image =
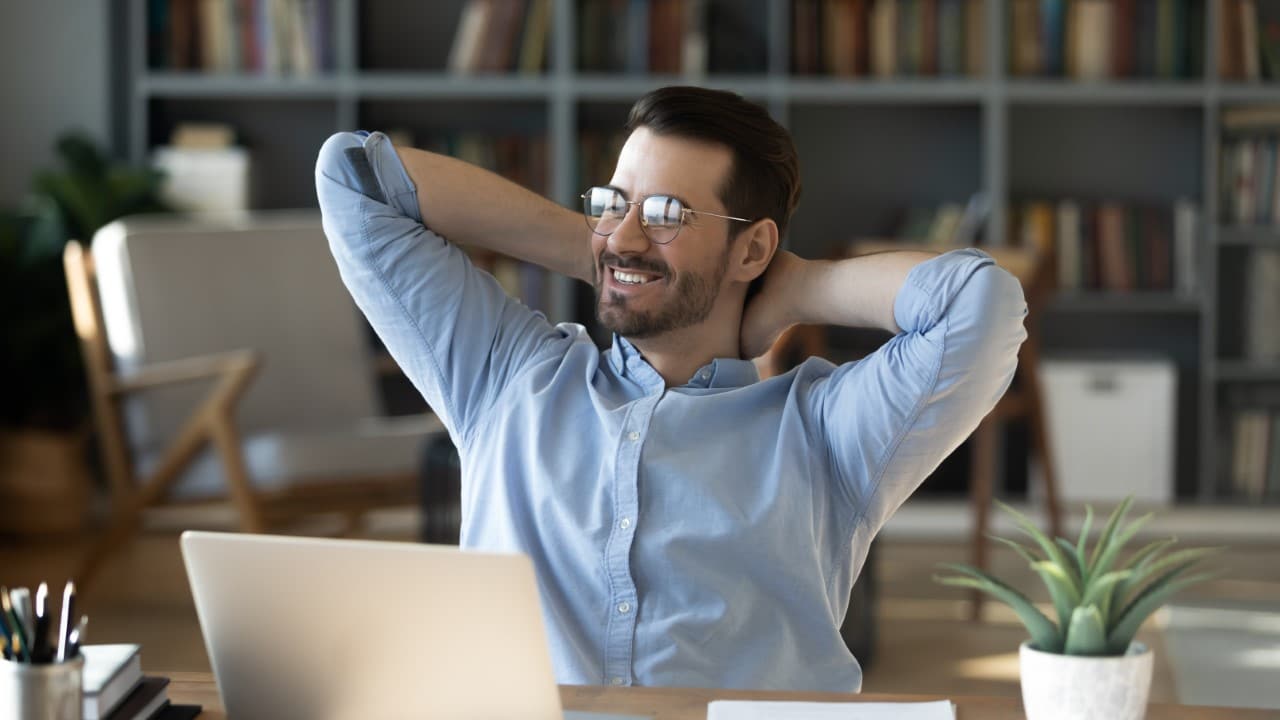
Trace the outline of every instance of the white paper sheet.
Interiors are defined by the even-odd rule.
[[[954,704],[946,700],[930,702],[893,703],[834,703],[800,702],[715,701],[708,704],[707,720],[955,720]]]

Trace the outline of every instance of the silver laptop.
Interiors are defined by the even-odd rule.
[[[480,553],[446,546],[187,531],[181,536],[181,547],[207,649],[227,716],[238,719],[311,720],[360,718],[578,720],[622,717],[562,711],[544,631],[532,564],[526,556]]]

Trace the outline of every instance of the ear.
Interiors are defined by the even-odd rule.
[[[776,223],[771,219],[766,218],[757,221],[738,234],[734,241],[735,251],[729,272],[732,279],[740,282],[749,283],[762,275],[768,267],[779,245],[779,235]]]

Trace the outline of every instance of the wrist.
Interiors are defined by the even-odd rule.
[[[831,321],[825,317],[823,305],[817,300],[824,297],[824,288],[829,281],[833,262],[825,260],[815,260],[805,259],[788,253],[792,266],[789,275],[792,279],[785,295],[788,299],[785,308],[787,325],[802,324],[826,324]]]

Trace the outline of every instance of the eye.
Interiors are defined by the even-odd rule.
[[[668,196],[651,196],[644,201],[643,210],[643,216],[646,224],[651,226],[662,227],[678,226],[682,220],[683,212],[683,206],[679,200]]]

